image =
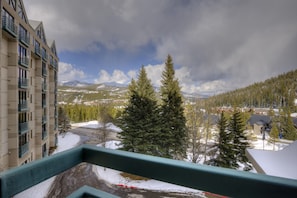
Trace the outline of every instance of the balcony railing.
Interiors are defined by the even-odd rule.
[[[47,71],[46,67],[42,67],[42,76],[47,76]]]
[[[30,38],[29,34],[27,34],[23,32],[19,32],[19,38],[20,42],[27,46],[28,48],[30,44]]]
[[[23,157],[25,153],[27,153],[29,149],[29,142],[28,142],[23,145],[19,147],[19,158]]]
[[[28,122],[22,122],[24,123],[19,123],[19,133],[22,134],[26,132],[28,132],[29,128],[28,126],[29,126]]]
[[[42,129],[42,140],[44,140],[47,136],[47,130],[46,129]]]
[[[46,100],[44,98],[42,101],[42,108],[45,108],[46,106]]]
[[[27,100],[20,100],[19,103],[18,108],[19,106],[19,111],[24,111],[28,110],[28,104]]]
[[[233,197],[291,197],[297,194],[297,184],[296,180],[270,176],[222,168],[203,165],[151,156],[123,151],[107,149],[90,145],[82,145],[82,146],[50,156],[46,158],[9,170],[0,174],[1,185],[0,194],[1,198],[8,198],[22,191],[47,179],[73,167],[83,162],[89,163],[145,177],[200,190]],[[102,197],[102,191],[93,188],[85,187],[73,193],[70,197],[82,197],[79,195],[94,195],[91,197]]]
[[[47,117],[46,116],[42,116],[42,123],[46,123],[47,121]]]
[[[44,82],[42,82],[42,91],[46,91],[47,87],[47,84]]]
[[[29,59],[26,57],[19,57],[19,65],[21,65],[25,67],[28,67],[29,63]]]
[[[2,29],[9,33],[13,38],[16,38],[17,36],[17,26],[14,22],[14,21],[9,18],[5,16],[2,16]]]
[[[47,53],[45,52],[47,51],[41,50],[42,59],[45,61],[47,61],[48,57]]]
[[[40,46],[35,44],[35,56],[36,54],[38,58],[39,57],[40,59],[41,55],[41,51]]]
[[[28,88],[28,84],[29,80],[25,78],[19,78],[19,88],[26,88],[24,89]]]

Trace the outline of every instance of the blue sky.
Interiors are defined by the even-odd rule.
[[[135,78],[140,67],[144,65],[152,82],[156,86],[160,85],[160,78],[163,68],[163,64],[168,54],[172,55],[175,66],[176,74],[183,91],[199,94],[214,94],[246,86],[297,68],[297,0],[227,0],[223,1],[211,0],[101,0],[88,0],[84,1],[74,0],[52,1],[24,0],[28,18],[43,21],[47,37],[55,40],[60,60],[59,65],[59,81],[66,81],[77,80],[96,83],[114,82],[125,84],[129,83],[132,77]]]

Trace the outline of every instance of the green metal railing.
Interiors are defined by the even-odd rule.
[[[79,164],[85,162],[129,173],[170,183],[223,195],[235,197],[295,197],[297,192],[297,180],[282,178],[222,168],[203,165],[151,156],[123,151],[109,149],[88,145],[83,145],[73,149],[62,152],[7,171],[0,174],[1,185],[0,196],[4,198],[10,197],[26,189]],[[98,195],[93,197],[100,197],[99,193]],[[82,191],[89,191],[85,189]],[[75,197],[81,197],[78,195]]]

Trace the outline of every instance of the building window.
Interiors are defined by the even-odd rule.
[[[25,88],[25,90],[28,86],[27,72],[28,71],[20,67],[18,70],[18,71],[19,87],[21,88]]]
[[[30,43],[30,39],[28,31],[21,25],[19,25],[19,34],[20,40],[24,43],[26,44],[24,45],[29,45]]]
[[[22,4],[22,1],[18,0],[18,5],[17,10],[18,14],[20,17],[21,18],[27,23],[27,20],[25,16],[25,11],[23,10],[24,8]]]
[[[19,64],[25,67],[28,67],[29,63],[29,60],[27,56],[27,49],[23,46],[19,44],[18,50],[19,58]]]
[[[29,151],[29,139],[28,139],[29,137],[28,133],[22,133],[24,134],[20,134],[19,137],[19,156],[20,158],[23,157],[24,154],[27,153],[28,149]]]
[[[47,151],[46,142],[42,147],[42,157],[46,157],[47,155]]]
[[[19,79],[27,79],[27,70],[23,69],[24,68],[19,68]]]
[[[22,112],[20,113],[19,114],[19,123],[26,123],[27,121],[27,113],[26,112]]]
[[[14,22],[14,17],[11,15],[4,9],[2,9],[2,28],[3,28],[11,34],[14,36],[12,37],[17,37],[17,27]]]
[[[25,134],[19,135],[19,146],[21,146],[27,143],[28,141],[28,133],[23,133]]]
[[[15,10],[16,10],[16,0],[6,0],[9,5]]]
[[[26,48],[19,44],[19,48],[18,52],[20,57],[23,58],[27,58],[27,49]]]

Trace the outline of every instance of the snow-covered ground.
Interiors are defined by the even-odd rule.
[[[100,123],[97,122],[99,121],[88,121],[90,122],[75,123],[70,126],[75,127],[82,127],[86,128],[95,129],[101,128],[104,126]],[[115,132],[121,132],[122,130],[118,127],[113,124],[114,123],[107,123],[106,128]]]
[[[113,184],[124,187],[125,188],[134,188],[152,190],[160,191],[173,192],[189,192],[194,193],[198,195],[203,196],[203,195],[202,191],[197,190],[184,187],[168,183],[155,180],[133,180],[121,176],[121,172],[116,170],[106,168],[99,166],[94,166],[94,170],[98,173],[97,175],[99,178],[104,180],[112,184]],[[108,141],[105,145],[106,148],[115,149],[119,148],[120,141]],[[98,144],[97,146],[102,146],[102,144]]]

